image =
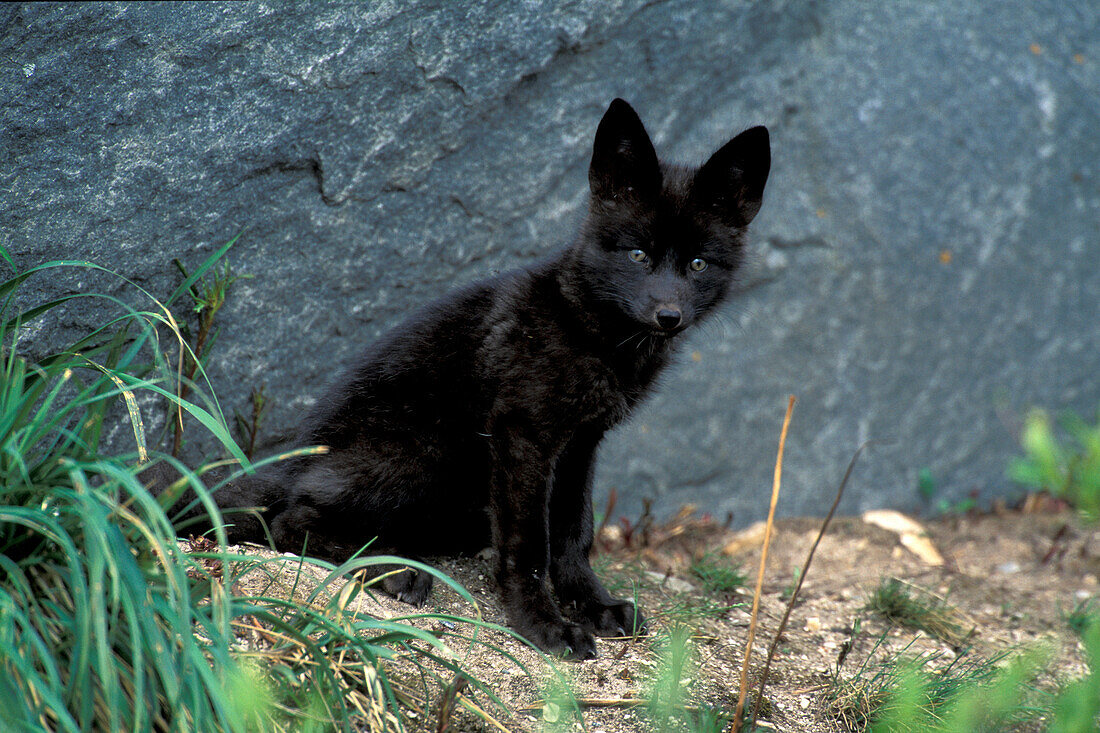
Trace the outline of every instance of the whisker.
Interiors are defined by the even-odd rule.
[[[639,331],[629,336],[621,342],[614,347],[617,349],[623,346],[631,340],[638,336],[643,335],[643,332]]]

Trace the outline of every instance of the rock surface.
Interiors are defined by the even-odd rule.
[[[753,238],[754,262],[739,296],[714,323],[697,331],[656,397],[602,450],[597,486],[618,489],[621,509],[634,514],[647,495],[661,514],[689,501],[745,524],[764,515],[786,394],[800,397],[788,443],[781,513],[823,513],[852,451],[868,437],[884,441],[862,460],[842,510],[921,509],[917,472],[929,468],[941,498],[1012,494],[1004,473],[1019,416],[1032,404],[1092,414],[1100,400],[1100,172],[1100,5],[1053,2],[854,2],[580,0],[564,3],[532,1],[467,7],[465,3],[10,5],[0,10],[2,243],[19,268],[61,258],[93,260],[163,296],[180,282],[172,258],[193,267],[239,232],[230,260],[235,271],[253,276],[233,285],[210,368],[225,410],[243,406],[250,388],[263,384],[274,403],[264,439],[274,444],[333,373],[364,344],[441,290],[533,259],[567,242],[579,218],[591,139],[606,102],[619,95],[634,103],[664,156],[697,162],[743,127],[765,123],[772,131],[774,168]],[[105,305],[89,302],[69,310],[65,322],[29,330],[28,345],[104,321]],[[95,288],[134,292],[83,273],[39,279],[42,296]]]

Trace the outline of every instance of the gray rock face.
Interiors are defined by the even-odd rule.
[[[521,3],[441,3],[8,6],[0,11],[2,243],[20,268],[59,258],[95,260],[163,296],[179,282],[172,258],[194,266],[240,231],[230,257],[234,270],[254,276],[233,285],[210,370],[224,408],[242,407],[251,386],[264,384],[274,403],[265,441],[277,443],[338,367],[412,308],[452,286],[531,260],[568,242],[581,215],[591,137],[608,100],[619,95],[634,103],[665,157],[698,162],[744,127],[765,123],[772,131],[774,170],[753,235],[754,260],[737,297],[714,322],[694,334],[654,400],[605,444],[597,477],[600,492],[615,486],[626,512],[651,495],[660,514],[688,501],[743,523],[764,515],[786,394],[800,396],[788,444],[781,512],[823,512],[852,450],[866,438],[883,440],[858,469],[843,509],[918,508],[917,471],[930,469],[945,498],[1011,494],[1003,466],[1015,449],[1014,422],[1030,404],[1091,413],[1100,401],[1100,178],[1100,5],[1056,2],[805,2],[536,1]],[[104,321],[105,305],[87,302],[28,332],[30,346]],[[42,296],[96,288],[133,296],[133,291],[83,273],[38,279]]]

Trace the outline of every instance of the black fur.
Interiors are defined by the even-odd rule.
[[[667,361],[676,335],[720,304],[742,259],[743,231],[758,210],[771,162],[766,128],[754,127],[730,141],[699,169],[659,163],[649,138],[632,107],[617,98],[610,106],[597,129],[590,171],[591,203],[581,231],[571,246],[543,262],[452,292],[377,341],[318,403],[297,437],[300,445],[329,445],[329,454],[297,460],[275,472],[230,487],[218,501],[228,506],[267,505],[266,518],[279,549],[301,551],[307,539],[309,553],[341,559],[376,537],[369,551],[417,556],[475,551],[491,544],[498,557],[497,580],[510,625],[541,648],[583,659],[596,654],[592,634],[621,635],[643,625],[632,603],[610,597],[588,564],[592,542],[591,481],[594,452],[605,432],[625,418],[646,393]],[[417,605],[427,598],[432,578],[410,569],[387,578],[387,591]],[[257,523],[243,519],[231,533],[235,539],[262,539]]]

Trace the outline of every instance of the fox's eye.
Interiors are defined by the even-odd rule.
[[[700,258],[694,258],[690,263],[690,267],[693,271],[697,272],[701,272],[707,268],[707,262]]]
[[[630,259],[636,262],[641,263],[647,262],[649,258],[645,251],[640,249],[635,249],[628,252]]]

